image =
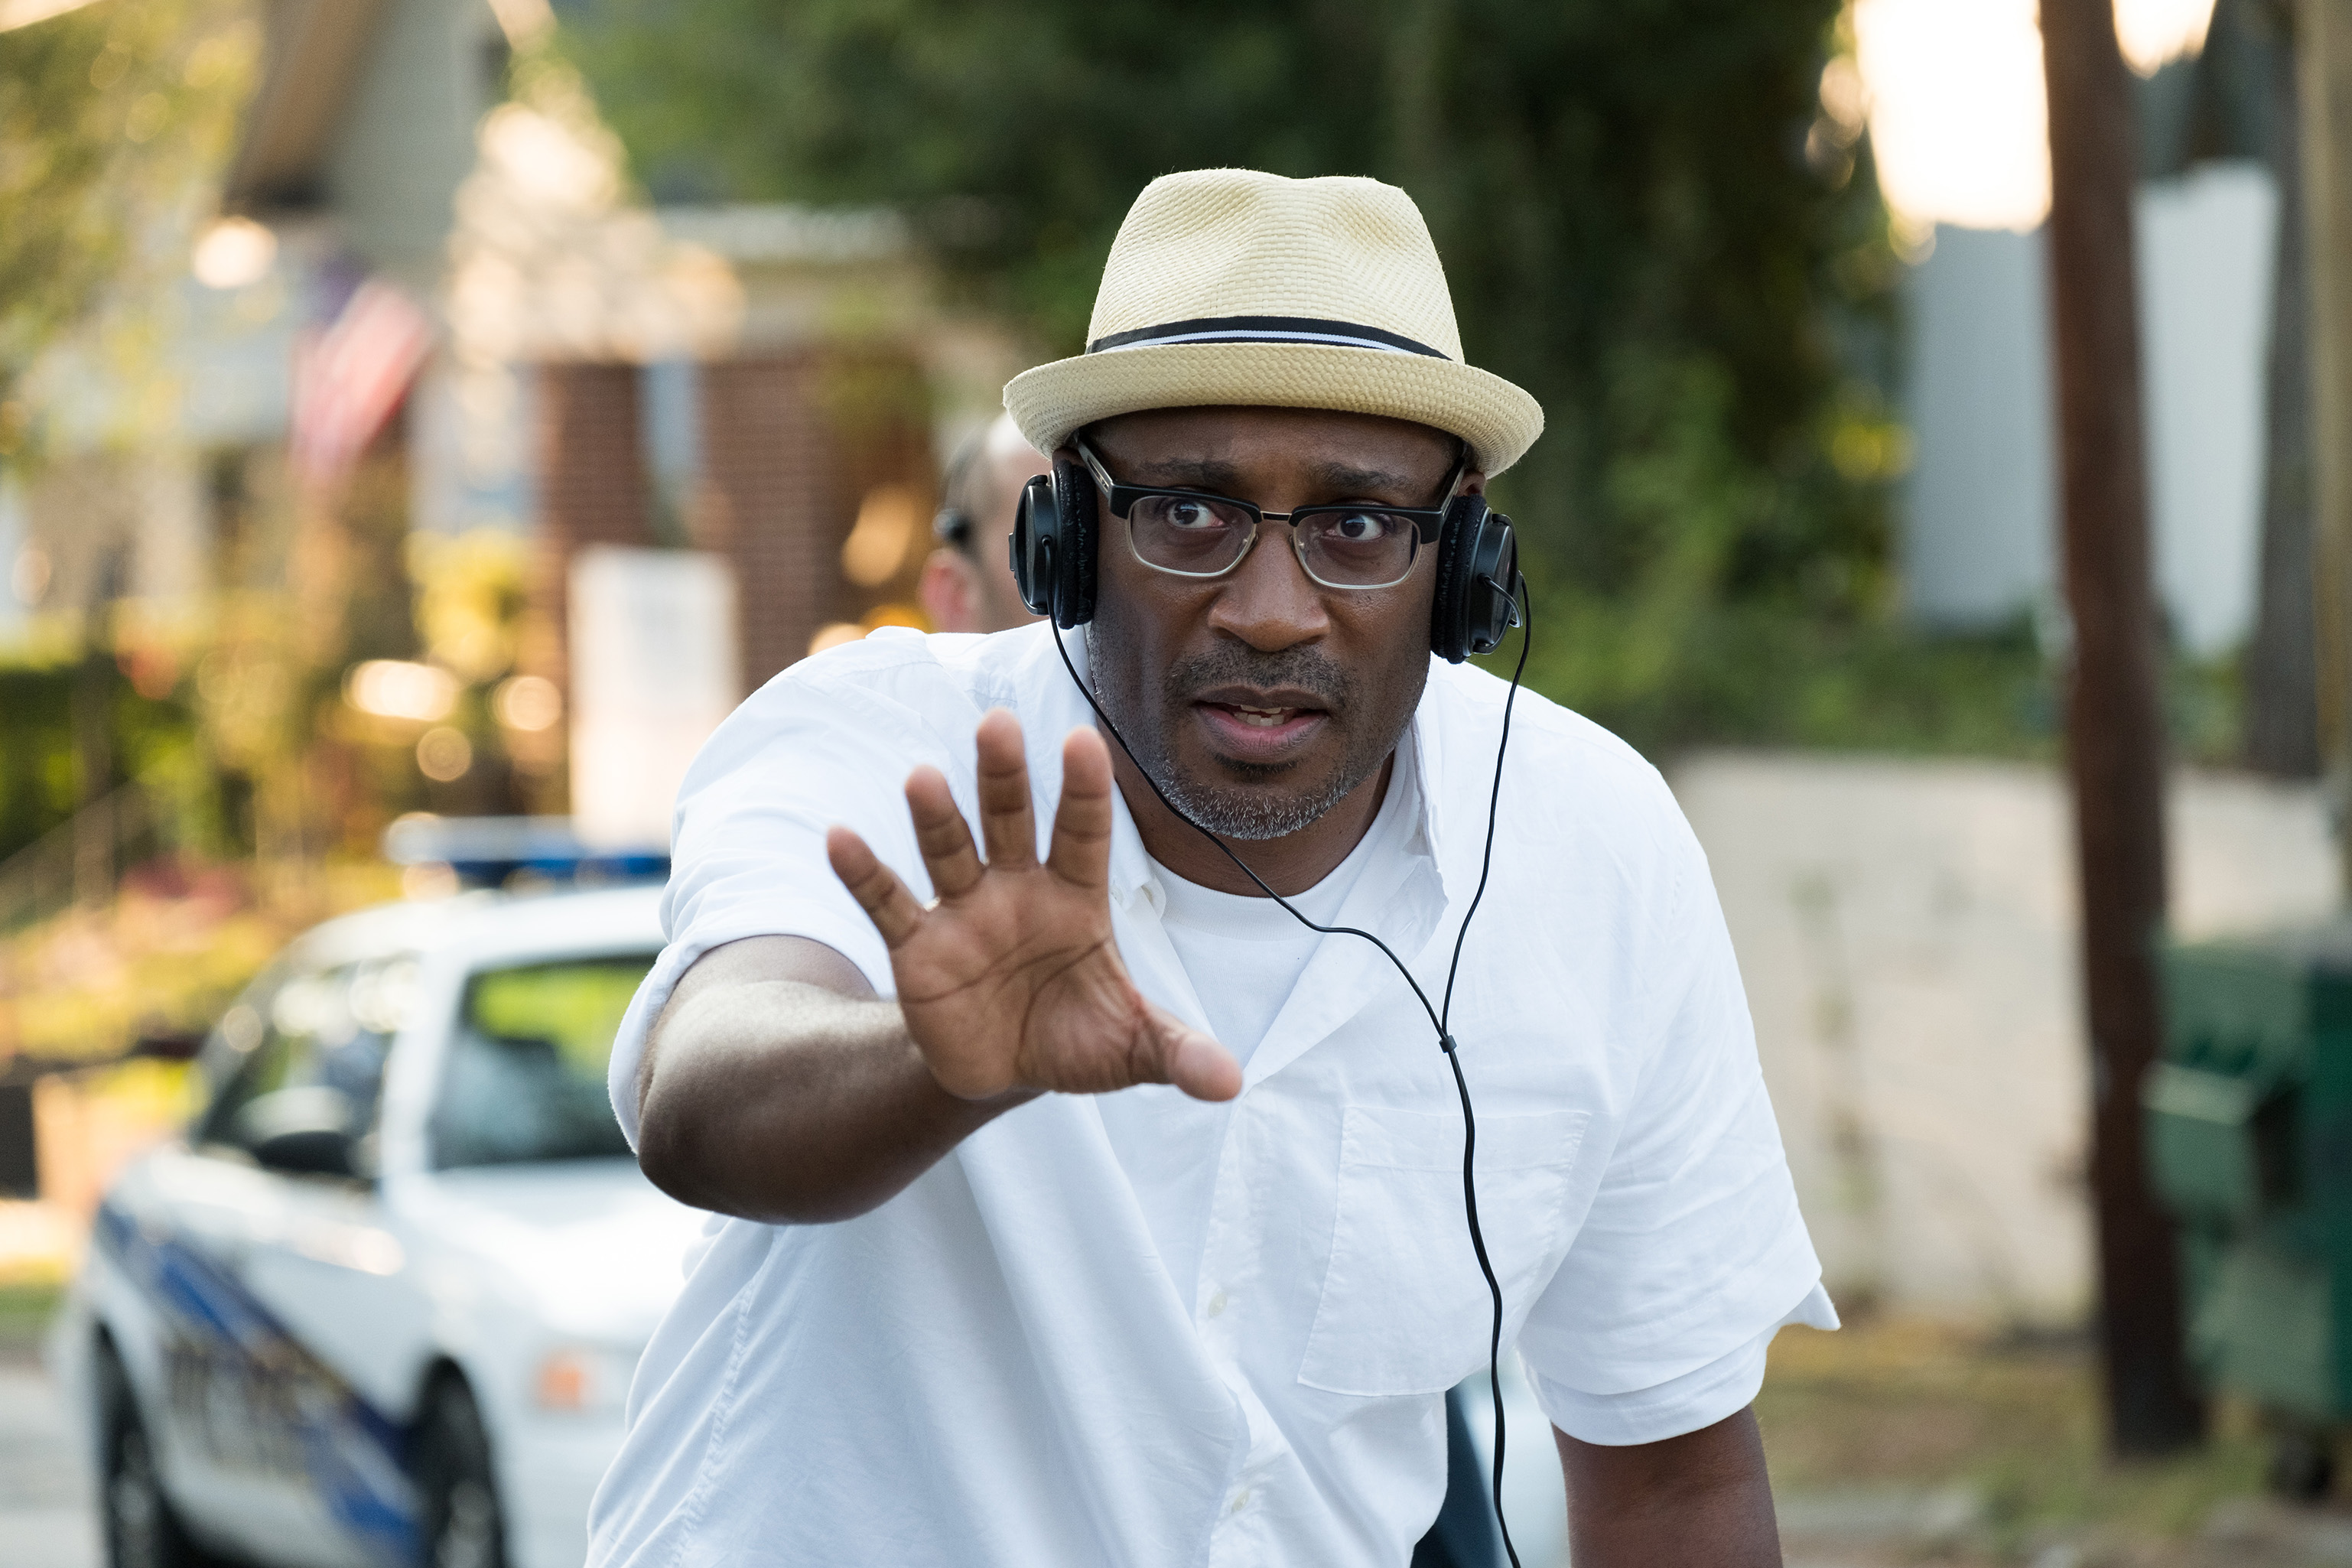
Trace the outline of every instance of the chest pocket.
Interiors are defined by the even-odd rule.
[[[1298,1381],[1327,1392],[1360,1395],[1399,1395],[1441,1392],[1486,1363],[1493,1304],[1469,1239],[1462,1188],[1462,1123],[1458,1118],[1400,1109],[1357,1106],[1346,1110],[1332,1253]],[[1524,1314],[1535,1288],[1556,1269],[1568,1247],[1565,1198],[1590,1113],[1565,1111],[1477,1118],[1476,1171],[1481,1227],[1505,1300],[1507,1324]]]

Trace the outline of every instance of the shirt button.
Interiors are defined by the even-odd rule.
[[[1221,1315],[1227,1306],[1227,1296],[1223,1291],[1220,1290],[1213,1294],[1207,1304],[1206,1315],[1212,1319]]]
[[[1244,1510],[1251,1500],[1250,1489],[1244,1488],[1235,1493],[1230,1506],[1230,1512],[1238,1513]]]

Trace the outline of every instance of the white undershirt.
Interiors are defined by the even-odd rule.
[[[1324,936],[1303,924],[1269,897],[1225,893],[1183,879],[1154,863],[1163,899],[1162,926],[1200,1000],[1214,1037],[1244,1065],[1269,1030]],[[1403,807],[1413,792],[1405,768],[1394,769],[1381,805],[1364,835],[1342,862],[1314,887],[1286,900],[1318,925],[1333,924],[1364,868],[1399,839],[1412,818]]]

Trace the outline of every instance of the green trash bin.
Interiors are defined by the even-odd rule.
[[[2163,1057],[2142,1083],[2147,1156],[2155,1189],[2179,1224],[2190,1360],[2205,1386],[2246,1396],[2270,1416],[2280,1439],[2273,1479],[2284,1490],[2311,1493],[2327,1487],[2331,1433],[2352,1421],[2352,921],[2252,940],[2175,945],[2165,952],[2166,1031]]]

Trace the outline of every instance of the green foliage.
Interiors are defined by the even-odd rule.
[[[1885,413],[1888,296],[1895,268],[1874,182],[1820,125],[1817,89],[1839,0],[1306,0],[1291,5],[1203,0],[1181,7],[1091,0],[585,0],[569,44],[656,194],[898,205],[913,216],[973,300],[1024,321],[1046,353],[1077,349],[1109,239],[1138,189],[1168,170],[1238,163],[1290,174],[1370,174],[1402,185],[1422,204],[1444,258],[1470,358],[1528,388],[1548,410],[1548,435],[1496,491],[1523,527],[1552,643],[1540,654],[1551,694],[1584,707],[1706,709],[1698,694],[1741,673],[1712,667],[1753,610],[1832,627],[1874,624],[1887,610],[1886,490],[1905,445]]]
[[[89,679],[89,671],[76,664],[0,666],[0,862],[68,819],[81,801],[84,783],[79,777],[74,742],[73,710],[76,686]],[[100,672],[110,731],[108,746],[118,776],[140,776],[189,746],[194,721],[187,707],[173,697],[151,698],[141,694],[118,668],[109,665]],[[96,793],[103,793],[118,780],[96,780]]]
[[[37,24],[0,33],[0,459],[25,443],[29,421],[15,388],[39,353],[84,317],[138,263],[184,267],[185,255],[143,256],[161,218],[202,195],[196,180],[224,153],[233,113],[250,73],[257,37],[237,0],[106,0]]]

